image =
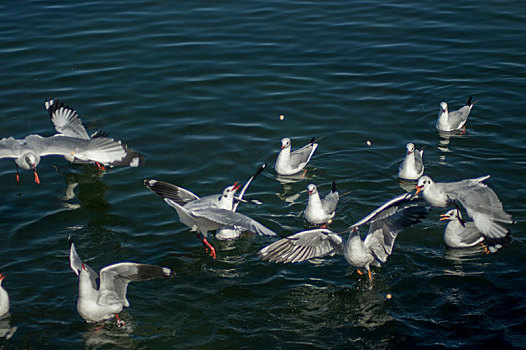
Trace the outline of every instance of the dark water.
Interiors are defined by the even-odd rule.
[[[147,161],[140,169],[116,168],[98,177],[93,169],[71,165],[61,158],[44,158],[38,167],[42,184],[34,184],[31,172],[23,172],[17,185],[13,161],[0,160],[0,272],[7,275],[3,284],[11,296],[11,315],[0,327],[18,327],[11,340],[0,339],[0,349],[81,347],[94,348],[322,348],[526,348],[525,204],[526,126],[526,8],[521,2],[489,1],[437,2],[256,1],[232,2],[200,1],[93,1],[7,1],[0,4],[0,137],[54,133],[42,101],[57,96],[78,110],[89,130],[101,128],[145,155]],[[332,230],[342,230],[388,199],[403,191],[395,175],[407,141],[424,147],[425,172],[440,182],[491,174],[489,182],[515,220],[512,245],[490,257],[477,248],[460,251],[446,249],[442,237],[444,224],[437,219],[441,212],[434,209],[423,223],[400,233],[392,256],[383,267],[374,269],[372,286],[339,256],[295,265],[276,265],[258,260],[256,251],[275,240],[247,235],[233,242],[213,241],[219,258],[211,260],[193,234],[178,221],[174,211],[141,185],[144,178],[155,178],[175,183],[201,195],[217,193],[235,181],[245,181],[263,161],[273,165],[281,138],[288,135],[298,147],[314,136],[324,136],[304,180],[282,184],[271,169],[256,180],[250,192],[265,203],[259,207],[243,206],[239,209],[285,237],[307,227],[301,213],[307,201],[306,186],[313,181],[324,194],[335,179],[341,192],[353,191],[341,200]],[[124,331],[109,323],[101,331],[83,321],[76,311],[77,279],[68,264],[68,234],[75,238],[79,254],[95,269],[122,260],[167,265],[178,273],[174,280],[131,283],[128,295],[132,306],[121,314],[128,326]],[[448,101],[455,110],[471,95],[478,100],[469,119],[467,135],[443,139],[433,130],[440,101]]]

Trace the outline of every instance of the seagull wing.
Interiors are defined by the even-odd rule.
[[[199,197],[193,193],[185,189],[169,183],[151,179],[153,180],[144,180],[144,185],[149,189],[162,198],[166,198],[170,199],[179,204],[183,206],[188,203],[199,199]]]
[[[68,237],[70,244],[70,252],[69,256],[71,269],[78,275],[82,269],[83,262],[76,251],[74,243],[70,236]],[[84,267],[85,267],[88,273],[93,289],[97,291],[97,282],[98,276],[97,272],[90,267],[84,263]]]
[[[309,143],[309,144],[299,149],[292,151],[290,157],[290,164],[291,168],[296,168],[300,167],[303,168],[310,160],[318,145],[317,143]]]
[[[0,158],[18,158],[22,153],[24,146],[24,141],[15,139],[12,137],[7,138],[0,139]]]
[[[336,254],[343,255],[344,243],[343,238],[338,234],[326,229],[315,229],[313,230],[303,231],[284,238],[265,247],[258,252],[258,256],[262,259],[274,262],[292,263],[304,261],[313,258]]]
[[[100,271],[101,285],[99,291],[99,295],[97,303],[103,305],[110,305],[116,303],[122,303],[128,308],[129,303],[126,297],[127,287],[128,283],[132,281],[142,281],[157,278],[170,278],[174,273],[168,268],[162,267],[154,265],[140,264],[129,262],[122,262],[105,267]]]
[[[248,217],[242,214],[225,209],[209,207],[211,208],[196,209],[189,212],[195,217],[201,217],[225,226],[232,226],[243,229],[243,230],[261,235],[274,236],[277,234],[255,220]]]
[[[46,101],[45,102],[45,107],[49,114],[57,132],[63,135],[83,139],[88,139],[90,138],[84,127],[80,118],[76,111],[57,99],[51,99]]]

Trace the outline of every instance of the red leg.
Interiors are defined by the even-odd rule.
[[[210,256],[214,259],[216,258],[216,254],[215,249],[207,240],[206,238],[202,237],[201,237],[200,233],[197,233],[197,237],[201,240],[202,243],[205,248],[205,250],[208,254],[208,250],[210,249]]]
[[[40,184],[40,181],[38,175],[36,171],[36,169],[34,170],[35,182],[38,184]]]
[[[125,322],[120,318],[118,314],[115,314],[115,317],[117,322],[117,326],[119,327],[123,327],[125,326]]]

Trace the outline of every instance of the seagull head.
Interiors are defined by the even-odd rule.
[[[241,187],[238,182],[235,182],[234,184],[225,188],[222,194],[222,197],[226,198],[233,199],[234,197],[235,192]]]
[[[441,113],[447,113],[448,111],[448,106],[446,102],[442,102],[440,103]]]
[[[309,184],[307,187],[309,196],[312,195],[312,194],[317,192],[317,187],[313,184]]]
[[[413,143],[409,143],[406,145],[407,153],[408,154],[410,154],[414,152],[415,151],[415,147]]]
[[[2,283],[2,282],[5,277],[5,275],[0,273],[0,287]]]
[[[443,214],[440,215],[440,221],[448,220],[452,221],[458,219],[457,209],[452,209],[447,212]]]
[[[35,169],[38,164],[40,159],[33,153],[26,153],[24,156],[24,160],[27,164],[29,167],[29,169]]]
[[[416,186],[415,187],[416,191],[415,195],[419,194],[419,192],[423,191],[434,183],[432,179],[430,177],[423,175],[425,176],[420,177]]]
[[[291,142],[289,138],[283,138],[281,141],[281,149],[290,148],[291,144]]]

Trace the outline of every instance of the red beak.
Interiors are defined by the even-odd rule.
[[[239,189],[241,186],[237,183],[239,182],[235,182],[233,186],[233,189],[231,190],[235,191]]]
[[[4,275],[0,273],[0,283],[5,277],[5,275]]]
[[[445,214],[441,214],[440,217],[442,218],[438,219],[441,221],[449,219],[449,216]]]
[[[415,195],[416,195],[420,192],[422,191],[423,187],[424,186],[420,186],[416,185],[415,187],[416,191]]]

